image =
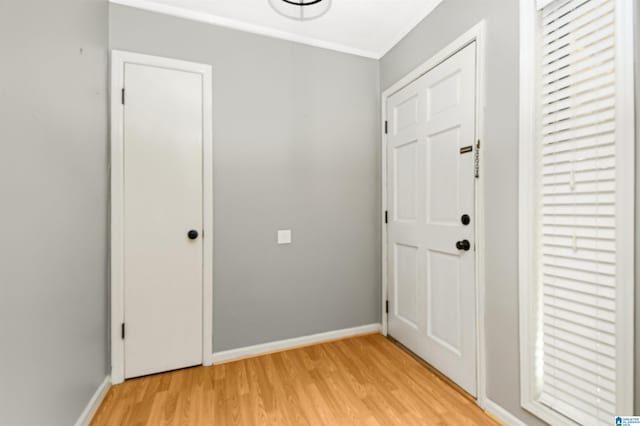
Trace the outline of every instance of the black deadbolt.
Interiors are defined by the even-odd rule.
[[[456,247],[458,250],[462,250],[466,251],[470,250],[470,242],[467,240],[461,240],[463,241],[459,241],[456,243]]]
[[[461,223],[466,226],[467,225],[469,225],[471,220],[469,215],[465,214],[464,213],[461,217]]]
[[[194,230],[190,230],[187,235],[189,239],[194,240],[198,238],[198,231]]]

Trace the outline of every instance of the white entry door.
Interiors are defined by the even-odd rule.
[[[202,363],[203,291],[203,82],[201,74],[145,64],[124,63],[124,132],[123,136],[124,186],[124,352],[124,376],[128,378],[195,365]]]
[[[475,211],[474,206],[475,96],[475,42],[451,57],[388,99],[387,177],[389,206],[388,241],[389,276],[388,301],[388,333],[451,379],[472,395],[476,396],[476,300],[474,246]]]

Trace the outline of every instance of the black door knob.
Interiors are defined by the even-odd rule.
[[[462,250],[466,251],[470,250],[470,242],[467,240],[461,240],[463,241],[459,241],[456,243],[456,247],[458,250]]]
[[[461,217],[461,223],[466,226],[470,224],[471,219],[469,215],[465,214],[464,213]]]
[[[189,239],[194,240],[198,238],[198,231],[194,230],[190,230],[187,235]]]

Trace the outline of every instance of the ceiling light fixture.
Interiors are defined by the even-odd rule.
[[[316,19],[327,13],[331,6],[331,0],[269,0],[271,7],[280,14],[288,18],[303,21]]]

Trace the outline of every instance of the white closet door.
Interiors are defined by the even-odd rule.
[[[203,283],[202,268],[203,180],[202,157],[203,135],[203,82],[200,74],[152,66],[125,64],[124,152],[124,304],[126,330],[125,343],[125,378],[133,377],[200,364],[202,360],[202,299]],[[189,230],[199,234],[195,239],[190,239]]]
[[[388,228],[389,278],[389,334],[449,377],[472,395],[476,395],[476,328],[474,236],[475,220],[474,211],[475,89],[475,43],[468,46],[411,84],[389,98],[388,172],[389,220]],[[468,223],[462,218],[468,216]]]

